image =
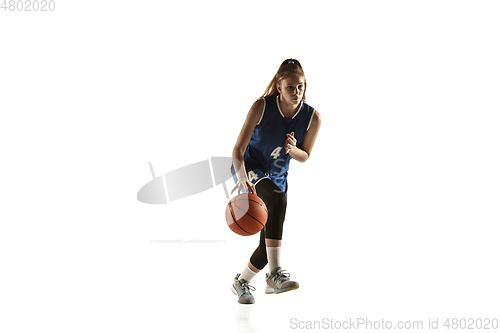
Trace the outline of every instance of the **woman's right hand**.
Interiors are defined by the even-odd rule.
[[[245,194],[246,193],[250,192],[250,193],[256,194],[255,186],[247,179],[238,179],[238,181],[235,187],[231,192],[231,194],[237,189],[238,189],[237,194],[239,194],[241,193],[241,189],[244,189]]]

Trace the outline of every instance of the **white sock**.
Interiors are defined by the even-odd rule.
[[[238,280],[242,280],[243,279],[247,281],[250,281],[257,273],[253,271],[249,268],[248,263],[243,270]]]
[[[269,272],[271,272],[276,268],[280,266],[280,261],[281,247],[266,247],[267,256],[268,260],[269,268]]]

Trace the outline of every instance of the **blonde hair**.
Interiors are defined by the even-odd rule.
[[[263,98],[269,96],[278,96],[279,94],[276,84],[280,82],[285,78],[293,74],[296,74],[302,76],[304,80],[304,91],[302,99],[305,103],[306,99],[305,94],[307,85],[305,75],[302,67],[299,61],[295,59],[286,59],[280,66],[277,72],[269,84],[264,93],[260,98]]]

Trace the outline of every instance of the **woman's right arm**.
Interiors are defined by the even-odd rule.
[[[264,99],[260,99],[254,102],[248,113],[235,145],[232,154],[233,164],[238,180],[238,182],[232,192],[237,189],[239,194],[241,189],[244,189],[248,192],[249,187],[250,191],[255,194],[255,186],[248,180],[244,162],[244,154],[255,128],[262,115],[264,104]]]

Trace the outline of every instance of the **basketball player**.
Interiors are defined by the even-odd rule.
[[[256,194],[263,200],[268,208],[268,219],[260,235],[260,242],[241,274],[237,274],[231,289],[238,297],[239,303],[246,304],[254,303],[254,298],[250,291],[256,289],[248,284],[254,276],[269,263],[269,271],[266,275],[266,293],[280,293],[296,289],[300,286],[297,282],[290,280],[290,275],[280,267],[280,255],[283,226],[287,203],[287,178],[289,163],[292,158],[303,163],[310,157],[321,123],[321,115],[305,102],[306,80],[302,67],[296,59],[288,59],[283,62],[261,98],[254,102],[248,113],[232,153],[233,162],[232,171],[236,184],[232,192],[242,190]]]

